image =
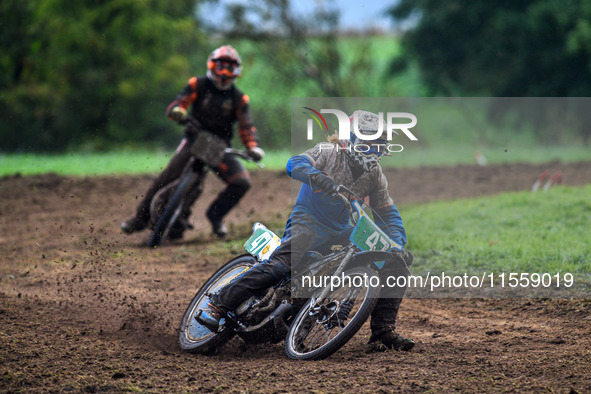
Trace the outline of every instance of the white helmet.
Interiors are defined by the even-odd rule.
[[[385,123],[383,118],[377,114],[367,111],[357,110],[349,117],[350,121],[350,138],[346,140],[341,140],[341,145],[355,164],[362,167],[366,171],[371,171],[376,167],[384,155],[390,156],[388,149],[387,131]],[[359,138],[357,134],[366,135],[372,139],[364,140]],[[376,136],[381,129],[381,134]]]

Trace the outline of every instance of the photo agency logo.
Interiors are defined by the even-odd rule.
[[[360,130],[359,123],[360,114],[367,113],[364,111],[355,111],[351,117],[341,110],[335,109],[321,109],[317,111],[309,107],[303,107],[311,118],[307,120],[307,140],[313,140],[314,134],[314,122],[328,135],[330,135],[327,122],[325,118],[322,114],[332,114],[336,116],[338,123],[338,140],[345,140],[356,139],[356,141],[352,148],[360,152],[369,151],[378,147],[378,149],[384,149],[386,153],[395,153],[402,152],[404,148],[401,144],[396,144],[390,143],[393,137],[399,135],[398,131],[402,132],[410,141],[418,141],[418,138],[409,130],[417,125],[417,118],[414,114],[405,112],[387,112],[384,121],[384,112],[377,113],[378,117],[377,125],[370,130],[366,129]]]

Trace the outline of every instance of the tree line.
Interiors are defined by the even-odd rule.
[[[583,0],[522,0],[495,2],[463,0],[399,0],[388,11],[392,19],[405,27],[400,33],[378,41],[380,47],[371,49],[372,37],[344,38],[339,32],[338,11],[329,8],[305,18],[297,18],[290,10],[288,0],[262,0],[231,5],[224,24],[212,23],[201,11],[202,1],[190,0],[101,0],[68,1],[62,0],[0,1],[1,35],[0,72],[0,151],[64,151],[72,149],[102,150],[139,145],[155,147],[174,144],[180,136],[163,114],[166,107],[190,76],[204,73],[206,55],[218,44],[237,42],[245,55],[245,76],[252,69],[251,76],[238,83],[249,87],[253,113],[266,147],[289,146],[290,96],[392,96],[410,94],[417,96],[589,96],[591,91],[591,3]],[[418,81],[412,90],[403,88],[400,77],[417,74]],[[387,68],[378,70],[378,54],[387,53]],[[581,136],[586,142],[591,131],[581,127]]]

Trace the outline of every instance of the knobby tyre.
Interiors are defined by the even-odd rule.
[[[163,240],[167,237],[170,230],[183,210],[184,209],[183,205],[185,198],[190,190],[199,180],[199,175],[193,172],[191,172],[185,176],[174,193],[157,222],[151,234],[147,245],[152,248],[159,246]]]
[[[285,341],[285,350],[288,358],[303,360],[320,360],[328,357],[337,351],[349,341],[368,319],[378,300],[380,289],[375,287],[363,285],[359,287],[351,286],[343,286],[330,291],[325,299],[320,305],[316,305],[316,301],[313,297],[300,311],[294,319]],[[345,271],[343,276],[352,278],[352,284],[356,283],[353,278],[358,277],[362,278],[376,276],[378,272],[368,267],[360,267]],[[315,292],[316,296],[323,290],[319,290]]]
[[[193,353],[208,354],[214,352],[234,336],[234,331],[230,325],[224,325],[224,318],[220,323],[221,329],[215,334],[197,321],[195,317],[199,310],[207,306],[210,295],[216,292],[222,287],[238,276],[252,267],[256,261],[251,255],[242,255],[231,260],[215,272],[198,291],[191,301],[184,314],[179,327],[179,345],[184,350]]]

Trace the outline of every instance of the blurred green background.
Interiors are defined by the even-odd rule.
[[[6,168],[22,157],[70,153],[91,155],[102,152],[122,152],[147,157],[146,152],[168,152],[179,142],[182,130],[164,116],[165,109],[191,76],[204,74],[207,55],[221,44],[232,44],[243,58],[243,76],[236,84],[251,97],[251,111],[264,149],[277,151],[276,161],[281,163],[290,145],[290,97],[431,97],[436,96],[587,97],[591,91],[591,2],[582,0],[518,0],[509,2],[412,0],[382,2],[383,16],[392,22],[390,26],[361,25],[354,29],[341,25],[339,1],[313,1],[307,12],[296,11],[288,0],[259,0],[248,2],[136,0],[77,1],[55,0],[5,0],[0,3],[1,33],[0,38],[0,167]],[[531,161],[550,159],[591,160],[588,148],[591,127],[584,121],[579,126],[563,130],[540,129],[529,124],[506,132],[512,146],[539,148],[540,155],[532,154]],[[463,160],[472,160],[473,149],[489,150],[493,161],[504,161],[497,138],[490,138],[490,130],[475,130],[469,134],[455,133],[429,136],[429,143],[416,152],[415,165],[446,163],[458,158],[441,144],[452,145],[462,152]],[[513,161],[529,161],[528,152],[511,157]],[[560,117],[563,113],[546,113],[548,121]],[[219,9],[215,15],[208,10]]]

